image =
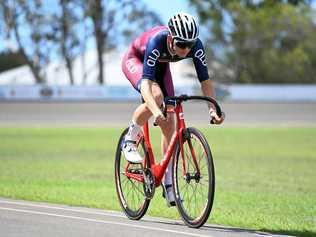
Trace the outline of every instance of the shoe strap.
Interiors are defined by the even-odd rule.
[[[165,189],[167,190],[172,187],[172,184],[166,184],[168,185],[164,185]]]
[[[125,140],[125,143],[137,144],[137,142],[133,140]]]

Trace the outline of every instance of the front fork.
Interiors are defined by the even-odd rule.
[[[180,150],[182,161],[183,170],[182,174],[187,183],[189,183],[191,179],[195,179],[196,183],[200,181],[200,169],[198,164],[197,159],[192,143],[190,133],[188,130],[189,129],[183,129],[182,133],[182,136],[180,136]],[[186,161],[185,157],[184,144],[187,143],[190,151],[191,156],[187,158],[192,159],[194,166],[194,173],[190,173],[190,172],[188,169],[188,161]]]

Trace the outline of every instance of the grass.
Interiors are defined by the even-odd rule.
[[[316,236],[316,128],[209,128],[201,129],[209,140],[215,160],[216,174],[216,192],[214,204],[209,222],[217,224],[303,236]],[[121,129],[111,128],[0,128],[0,196],[10,198],[59,203],[109,209],[120,210],[114,186],[114,156],[116,145]],[[159,189],[150,205],[148,214],[156,216],[179,218],[176,208],[167,209]],[[154,148],[159,155],[159,131],[155,128],[152,134]]]

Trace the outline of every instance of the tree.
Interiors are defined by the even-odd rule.
[[[316,83],[315,72],[315,56],[316,52],[315,48],[316,26],[313,20],[313,14],[315,14],[310,6],[311,1],[292,1],[276,0],[257,1],[243,0],[239,1],[235,0],[230,1],[220,0],[210,2],[206,1],[197,1],[191,0],[191,2],[197,9],[199,13],[201,22],[211,29],[211,35],[208,39],[209,47],[214,50],[219,47],[224,51],[222,59],[228,64],[234,66],[236,77],[234,81],[244,83],[254,82],[257,83]]]
[[[126,20],[126,26],[121,27],[120,32],[122,33],[118,33],[123,35],[125,40],[125,43],[128,44],[137,36],[144,32],[145,30],[150,28],[156,25],[163,25],[163,23],[160,18],[156,13],[152,11],[147,9],[146,5],[139,4],[139,2],[137,6],[134,0],[131,5],[127,8],[122,18]]]
[[[37,83],[45,83],[45,70],[50,62],[62,59],[66,66],[71,84],[74,84],[73,65],[74,60],[79,54],[84,55],[87,48],[87,43],[89,39],[94,38],[96,47],[99,72],[98,80],[99,84],[105,84],[104,71],[104,53],[108,50],[113,49],[123,42],[124,38],[129,37],[129,40],[150,26],[160,23],[159,17],[155,14],[147,10],[144,4],[139,1],[123,0],[97,0],[93,1],[77,0],[63,0],[47,2],[42,0],[5,0],[0,2],[0,30],[4,29],[6,33],[5,37],[11,41],[16,42],[18,50],[31,70]],[[82,56],[82,65],[85,65],[84,56]],[[84,78],[87,74],[87,71],[83,71]]]
[[[99,74],[98,79],[100,84],[104,84],[104,72],[103,68],[104,64],[103,53],[105,51],[105,47],[107,39],[107,33],[108,29],[103,26],[105,23],[104,14],[105,16],[105,9],[102,0],[97,0],[93,1],[88,1],[87,6],[87,16],[88,16],[92,19],[95,37],[96,46],[97,50],[98,65],[99,69]],[[111,25],[113,21],[112,17],[110,17],[108,23],[107,21],[107,25]]]
[[[94,36],[96,44],[98,58],[99,74],[98,79],[100,84],[105,84],[104,73],[103,69],[104,65],[103,53],[107,50],[114,48],[118,45],[119,38],[118,36],[135,37],[135,33],[139,33],[139,29],[144,30],[148,25],[155,24],[159,24],[161,21],[157,15],[147,9],[143,3],[138,1],[124,0],[107,0],[105,1],[99,0],[89,1],[86,6],[87,16],[90,17],[93,23],[94,32]]]
[[[4,71],[12,69],[26,64],[22,55],[18,52],[5,51],[5,52],[0,53],[0,73]]]
[[[31,70],[38,84],[39,83],[43,83],[44,79],[40,72],[41,67],[46,61],[47,63],[47,58],[43,52],[42,43],[43,36],[39,29],[41,29],[40,25],[43,25],[43,16],[38,9],[42,6],[40,1],[28,1],[18,0],[16,1],[0,1],[0,7],[1,15],[2,19],[5,24],[5,29],[7,33],[7,37],[15,38],[18,46],[18,50]],[[29,31],[27,36],[22,35],[21,28],[23,28],[25,21],[30,26],[27,28]],[[32,47],[28,46],[32,45]]]
[[[79,49],[80,41],[78,34],[75,30],[76,29],[75,24],[81,19],[75,14],[74,7],[79,7],[76,5],[76,1],[66,0],[60,0],[61,12],[60,16],[55,17],[57,21],[56,33],[57,37],[55,37],[56,42],[59,46],[62,56],[66,63],[68,73],[70,81],[70,84],[74,84],[73,67],[73,61],[79,53]]]
[[[7,34],[7,38],[12,41],[16,41],[20,52],[27,64],[30,68],[37,83],[45,83],[45,71],[46,67],[54,58],[55,62],[60,57],[65,61],[69,76],[71,85],[74,81],[72,64],[73,60],[79,53],[78,49],[79,45],[78,35],[74,28],[75,23],[79,20],[72,8],[75,4],[77,0],[60,0],[60,5],[50,6],[42,0],[33,0],[29,1],[20,0],[16,1],[2,1],[0,7],[1,16],[5,23]]]

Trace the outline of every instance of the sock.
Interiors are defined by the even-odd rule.
[[[126,140],[136,141],[138,140],[140,135],[142,131],[141,126],[139,125],[134,121],[133,120],[130,126],[129,125],[129,130],[127,134],[126,135]]]
[[[164,185],[171,185],[172,183],[172,161],[170,161],[166,170],[164,180]]]

